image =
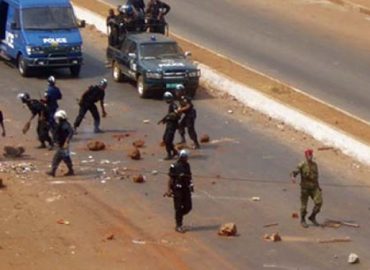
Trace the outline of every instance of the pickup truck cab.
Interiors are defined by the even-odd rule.
[[[83,21],[79,26],[75,17],[70,0],[0,0],[0,55],[7,60],[15,61],[17,65],[19,72],[22,76],[29,76],[31,68],[69,68],[72,75],[77,77],[79,75],[83,58],[81,50],[82,40],[78,26],[83,27],[85,23]]]
[[[144,98],[155,95],[162,95],[166,91],[172,91],[180,84],[184,85],[188,95],[193,97],[199,85],[200,71],[187,57],[191,53],[184,53],[175,41],[161,34],[145,33],[132,33],[127,35],[122,43],[118,47],[108,46],[107,55],[112,65],[112,75],[115,81],[119,82],[125,79],[133,80],[137,82],[137,90],[141,98]]]

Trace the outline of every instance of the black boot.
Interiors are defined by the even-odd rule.
[[[306,215],[305,213],[301,213],[301,226],[304,228],[308,228],[308,224],[307,224],[305,219]]]
[[[50,176],[55,177],[55,171],[51,170],[53,171],[49,171],[45,173]]]
[[[313,223],[314,226],[319,226],[321,225],[317,222],[316,217],[317,214],[314,212],[307,218]]]

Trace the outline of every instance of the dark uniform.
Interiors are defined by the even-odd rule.
[[[49,112],[49,117],[48,121],[51,128],[51,129],[55,129],[56,124],[55,122],[54,115],[59,107],[58,102],[58,100],[62,99],[62,95],[60,90],[57,86],[53,85],[49,85],[47,90],[45,94],[46,102]]]
[[[94,86],[90,86],[88,90],[83,94],[79,103],[80,108],[79,113],[74,123],[74,129],[77,129],[82,121],[87,111],[90,111],[93,117],[94,121],[94,129],[95,133],[100,131],[99,125],[100,127],[100,117],[99,112],[95,103],[99,101],[104,102],[105,95],[105,91],[100,88],[100,87],[96,85]]]
[[[2,111],[0,109],[0,125],[2,129],[2,136],[4,137],[6,134],[4,123],[4,120]]]
[[[167,4],[159,0],[153,0],[148,3],[148,4],[146,12],[148,19],[149,32],[154,33],[158,33],[165,34],[165,30],[166,22],[164,17],[170,10],[170,6]]]
[[[184,115],[179,124],[179,132],[182,138],[181,142],[185,144],[185,129],[187,128],[189,136],[194,143],[195,148],[199,148],[200,147],[195,129],[196,110],[195,109],[190,97],[182,96],[181,96],[179,101],[180,103],[180,109],[183,113]]]
[[[108,34],[109,34],[108,38],[108,42],[109,46],[117,46],[118,44],[118,37],[119,27],[117,21],[117,16],[115,15],[113,10],[110,10],[109,14],[106,20],[106,24],[108,29]]]
[[[127,3],[127,5],[131,5],[135,9],[136,17],[136,23],[137,31],[141,32],[145,30],[145,4],[143,0],[128,0]]]
[[[70,123],[66,120],[60,120],[56,127],[55,133],[55,137],[57,146],[57,150],[53,158],[52,163],[52,168],[50,173],[49,174],[53,176],[55,176],[56,171],[61,161],[63,161],[66,165],[68,169],[68,171],[66,175],[72,175],[74,174],[72,161],[70,157],[70,154],[68,145],[73,136],[73,129]]]
[[[171,190],[173,195],[175,212],[176,228],[181,228],[183,224],[183,216],[189,213],[192,209],[192,204],[191,193],[193,190],[192,177],[190,165],[187,161],[179,159],[178,161],[170,166],[169,174],[170,180],[169,187]]]
[[[178,154],[178,151],[175,149],[174,144],[174,139],[176,131],[178,127],[178,124],[179,118],[178,114],[173,111],[174,112],[169,112],[161,121],[162,122],[166,125],[165,131],[163,137],[163,141],[165,144],[167,155],[168,156],[164,159],[171,159]],[[169,110],[170,111],[170,107]]]
[[[307,226],[305,223],[305,219],[307,212],[307,205],[309,197],[313,200],[314,204],[313,208],[312,213],[309,218],[317,226],[315,216],[320,212],[323,202],[322,195],[322,191],[319,184],[318,179],[319,175],[318,168],[317,164],[313,161],[306,161],[299,164],[296,169],[290,174],[295,178],[299,173],[301,177],[300,187],[301,185],[301,219],[302,225]]]
[[[45,148],[45,142],[48,142],[49,146],[53,147],[54,144],[52,139],[49,134],[50,130],[49,117],[49,112],[47,106],[42,103],[41,101],[33,99],[27,99],[29,100],[25,100],[25,103],[31,112],[31,113],[33,117],[38,116],[37,129],[38,138],[41,143],[40,148]]]

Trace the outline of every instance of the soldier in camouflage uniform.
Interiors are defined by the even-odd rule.
[[[308,226],[305,219],[307,212],[307,205],[309,197],[313,200],[314,206],[311,215],[307,218],[316,226],[320,226],[316,219],[316,215],[320,212],[323,202],[322,195],[322,191],[319,184],[318,179],[319,173],[317,164],[313,160],[313,150],[308,148],[305,152],[306,161],[299,164],[296,169],[291,174],[292,180],[295,184],[295,178],[299,173],[301,176],[301,180],[300,184],[301,188],[301,223],[302,227],[307,228]]]

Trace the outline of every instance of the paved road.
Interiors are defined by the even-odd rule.
[[[257,4],[250,4],[257,1],[246,1],[242,4],[238,1],[214,0],[199,1],[195,0],[168,0],[172,7],[171,11],[168,16],[171,30],[189,39],[269,75],[286,82],[304,91],[366,120],[370,122],[370,97],[368,89],[370,82],[369,72],[370,68],[370,56],[367,51],[359,51],[330,38],[326,34],[309,32],[302,28],[287,17],[279,16]],[[107,2],[117,4],[123,1],[109,0]]]
[[[298,188],[288,183],[287,175],[302,157],[288,133],[278,132],[253,118],[227,114],[228,103],[201,92],[196,104],[199,117],[197,126],[201,133],[209,133],[212,139],[230,138],[217,143],[206,145],[199,151],[192,151],[190,160],[195,178],[196,192],[194,196],[194,209],[191,215],[185,219],[192,231],[183,236],[174,235],[169,238],[175,243],[169,247],[180,256],[190,269],[340,269],[347,269],[346,258],[350,252],[359,253],[362,262],[358,269],[368,269],[370,265],[370,255],[368,251],[368,241],[370,237],[369,218],[369,188],[338,188],[326,184],[361,184],[360,175],[350,169],[351,162],[345,162],[346,166],[338,169],[334,153],[329,159],[327,154],[318,152],[323,185],[325,208],[319,220],[328,218],[353,220],[363,225],[360,229],[342,228],[337,230],[316,228],[302,229],[295,220],[291,219],[291,213],[298,210]],[[107,92],[107,109],[109,116],[103,122],[102,127],[107,133],[97,136],[91,133],[92,126],[90,116],[84,123],[74,141],[72,150],[78,153],[74,158],[79,179],[86,179],[82,185],[92,195],[105,203],[102,209],[92,211],[90,205],[78,204],[77,209],[84,208],[104,225],[104,216],[98,216],[109,208],[116,212],[107,212],[106,216],[119,214],[135,229],[138,239],[148,240],[143,235],[159,243],[163,237],[173,232],[173,220],[172,201],[161,198],[167,181],[165,175],[153,176],[147,172],[148,181],[143,185],[137,185],[127,181],[108,180],[103,186],[92,181],[96,168],[102,165],[89,166],[78,163],[92,153],[81,151],[88,138],[99,138],[109,143],[111,151],[94,154],[95,160],[107,159],[121,161],[120,166],[141,170],[166,172],[170,163],[159,160],[164,156],[164,149],[158,146],[163,127],[155,125],[156,120],[160,119],[166,108],[162,101],[139,99],[133,85],[112,83],[109,72],[104,67],[104,47],[97,35],[85,34],[86,63],[80,80],[68,79],[62,71],[56,75],[64,94],[62,105],[73,119],[77,112],[75,100],[89,83],[93,83],[103,76],[107,76],[110,80]],[[21,126],[29,116],[19,103],[15,103],[15,96],[19,89],[28,90],[34,97],[45,85],[45,77],[24,79],[19,77],[16,70],[0,63],[0,81],[2,92],[0,100],[4,112],[12,117],[11,126]],[[144,138],[147,144],[143,160],[138,162],[129,161],[120,144],[111,137],[124,132],[132,134],[122,143],[127,147],[134,138]],[[221,239],[216,234],[217,228],[222,222],[236,222],[240,235],[232,239]],[[314,242],[319,238],[325,238],[351,236],[353,243],[325,245]],[[278,231],[282,234],[284,241],[280,243],[269,243],[262,240],[263,234]],[[279,227],[264,229],[263,224],[279,222]],[[132,208],[130,201],[134,196],[140,209]],[[261,202],[253,202],[249,199],[254,196],[260,196]],[[95,261],[94,269],[99,269],[99,255]],[[10,136],[19,136],[15,131],[8,128]],[[300,150],[313,144],[307,140],[308,145],[301,145]],[[150,124],[143,124],[143,119],[151,119]],[[77,184],[67,187],[72,191],[77,188]],[[27,138],[32,139],[34,134],[30,133]],[[217,178],[216,174],[229,179]],[[78,256],[74,256],[74,262],[78,261]],[[81,266],[89,263],[85,259]],[[157,269],[154,265],[146,269]],[[37,159],[45,159],[40,154]],[[312,242],[302,242],[305,238]],[[256,179],[256,183],[247,180]]]

